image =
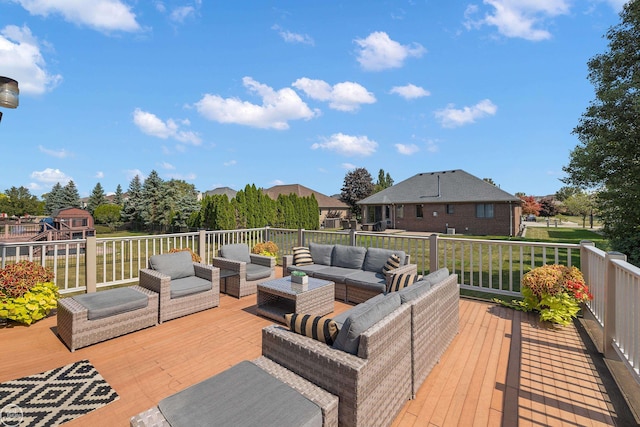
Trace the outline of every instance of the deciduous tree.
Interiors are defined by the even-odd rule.
[[[637,119],[640,115],[640,20],[640,1],[633,0],[625,4],[620,15],[620,23],[610,28],[606,35],[608,50],[593,57],[588,63],[589,72],[588,77],[595,89],[595,98],[586,109],[574,131],[581,143],[571,152],[569,164],[563,168],[568,175],[564,182],[574,186],[599,189],[598,205],[604,232],[614,250],[627,254],[631,262],[640,265],[640,202],[640,130]]]
[[[356,168],[356,169],[347,173],[344,179],[344,183],[341,191],[340,200],[350,206],[352,214],[358,219],[361,215],[361,207],[356,203],[359,201],[371,195],[374,191],[374,187],[370,173],[364,168]]]

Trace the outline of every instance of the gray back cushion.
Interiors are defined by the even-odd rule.
[[[367,249],[362,247],[339,245],[335,245],[333,252],[333,257],[332,266],[354,269],[362,269]]]
[[[221,257],[232,260],[247,263],[251,263],[251,260],[248,245],[240,243],[241,244],[231,244],[225,245],[221,247],[220,252]]]
[[[169,276],[173,279],[178,279],[195,275],[195,270],[191,254],[187,251],[180,251],[180,252],[157,255],[155,255],[149,258],[149,264],[152,269]]]
[[[331,265],[332,259],[332,254],[334,249],[334,245],[323,244],[319,244],[312,242],[308,245],[310,250],[314,264]]]
[[[380,272],[385,264],[387,260],[391,255],[395,253],[399,257],[400,261],[400,266],[405,265],[406,259],[406,255],[404,251],[398,250],[391,250],[387,249],[375,248],[369,247],[367,251],[363,265],[363,270],[369,271]]]
[[[398,308],[401,304],[400,296],[395,293],[390,293],[373,304],[365,304],[363,309],[351,314],[344,322],[334,343],[334,348],[356,355],[357,355],[361,334]]]
[[[433,272],[411,285],[399,291],[398,294],[400,295],[402,304],[413,301],[430,290],[431,287],[445,279],[449,276],[449,270],[446,268],[442,268]]]

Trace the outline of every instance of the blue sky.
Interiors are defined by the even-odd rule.
[[[136,173],[143,179],[154,169],[164,179],[183,179],[203,191],[226,185],[237,190],[252,183],[260,187],[298,183],[328,195],[339,193],[347,171],[364,166],[376,181],[379,169],[385,169],[397,183],[421,172],[462,169],[480,178],[490,178],[506,191],[537,195],[554,194],[561,186],[562,170],[578,140],[570,133],[595,95],[587,77],[587,60],[606,50],[605,31],[619,22],[622,0],[345,1],[341,2],[262,1],[0,0],[0,74],[20,81],[20,105],[16,110],[6,109],[0,126],[0,192],[13,186],[25,186],[38,197],[58,182],[74,181],[82,197],[87,196],[99,181],[108,194],[120,184],[125,192]]]

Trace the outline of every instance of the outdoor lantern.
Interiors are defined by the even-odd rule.
[[[0,76],[0,107],[10,108],[14,109],[18,107],[19,103],[19,90],[18,83],[16,80],[6,77]]]

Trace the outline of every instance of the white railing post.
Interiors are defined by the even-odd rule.
[[[605,259],[604,310],[604,322],[603,345],[603,350],[605,358],[614,359],[618,357],[617,353],[613,346],[613,342],[616,336],[616,280],[615,276],[616,270],[615,266],[612,260],[619,260],[626,261],[626,255],[619,252],[608,252]]]
[[[584,247],[589,246],[595,246],[594,242],[587,240],[580,240],[580,269],[584,278],[588,280],[590,279],[589,258],[588,250]],[[590,283],[587,282],[587,285],[590,286]]]
[[[206,234],[206,230],[202,229],[200,231],[199,229],[198,242],[198,254],[203,262],[207,263],[206,250],[206,242],[207,238]]]
[[[85,270],[86,292],[96,292],[97,288],[97,241],[95,236],[87,236],[85,246]]]
[[[300,228],[299,230],[298,228],[298,242],[297,246],[304,246],[304,229]]]
[[[429,272],[437,271],[438,267],[438,234],[434,233],[429,236],[430,245],[430,249],[429,258],[430,259]]]
[[[356,230],[357,229],[353,228],[350,230],[349,237],[350,235],[349,241],[349,245],[352,246],[356,246]]]

